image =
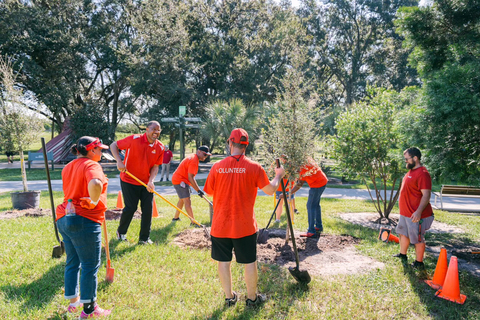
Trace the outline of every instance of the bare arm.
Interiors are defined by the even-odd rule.
[[[117,163],[117,169],[121,172],[125,172],[126,170],[126,168],[119,154],[119,151],[116,140],[115,142],[114,142],[110,145],[110,149]]]
[[[149,192],[153,192],[155,189],[154,180],[158,172],[159,167],[158,165],[154,165],[150,170],[150,174],[148,183],[147,184],[148,188],[147,188]]]
[[[421,189],[422,195],[422,197],[419,206],[416,211],[412,214],[411,218],[413,223],[415,223],[419,222],[421,218],[421,214],[428,204],[430,200],[431,194],[431,190],[427,189]]]
[[[267,195],[271,195],[277,190],[281,180],[285,174],[285,173],[284,169],[280,167],[281,168],[275,168],[275,172],[276,174],[274,179],[267,185],[263,188],[262,189]]]
[[[195,179],[195,175],[194,175],[190,173],[188,173],[188,179],[191,185],[194,189],[194,190],[198,192],[200,189]]]
[[[94,202],[98,202],[99,199],[103,188],[103,184],[101,180],[97,179],[92,179],[88,184],[88,190],[90,199]]]

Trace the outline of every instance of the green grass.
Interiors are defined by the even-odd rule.
[[[460,285],[462,293],[468,297],[464,306],[434,297],[434,291],[390,255],[398,251],[398,246],[377,241],[378,231],[347,223],[338,217],[337,213],[374,211],[370,201],[322,199],[322,208],[325,232],[331,234],[347,234],[363,239],[357,248],[361,253],[384,263],[386,268],[363,274],[317,277],[307,286],[299,285],[284,268],[268,265],[259,268],[259,290],[267,294],[270,298],[264,306],[256,310],[246,309],[244,303],[245,289],[242,266],[232,262],[233,289],[240,293],[242,299],[235,308],[225,309],[223,305],[223,295],[215,264],[206,250],[181,249],[172,243],[176,234],[190,226],[185,218],[175,224],[170,221],[175,211],[158,198],[157,205],[160,217],[153,220],[151,237],[155,246],[135,246],[141,222],[135,218],[128,231],[129,243],[120,243],[113,237],[119,221],[108,221],[112,264],[115,269],[115,280],[113,284],[105,283],[105,256],[102,256],[102,265],[99,272],[98,302],[101,306],[114,309],[111,319],[364,319],[478,319],[480,315],[480,279],[465,272],[460,272]],[[37,218],[27,217],[0,221],[0,318],[5,319],[70,319],[66,312],[67,303],[62,293],[65,256],[59,259],[51,259],[52,247],[56,245],[51,216]],[[480,220],[476,217],[436,211],[436,220],[460,226],[469,234],[442,234],[441,241],[454,241],[458,239],[478,240],[480,236]],[[260,227],[265,226],[273,208],[273,198],[259,197],[256,204],[256,213]],[[201,223],[208,223],[208,208],[206,203],[197,197],[191,197],[196,217]],[[301,212],[295,219],[295,229],[306,230],[307,218],[305,212],[306,198],[298,196],[296,203]],[[0,212],[9,209],[9,194],[0,194]],[[48,192],[42,192],[40,207],[49,208]],[[436,261],[429,255],[426,260],[427,269],[433,273]],[[439,235],[427,234],[427,245],[436,241]],[[116,195],[108,195],[109,208],[116,204]],[[55,203],[59,203],[63,197],[61,192],[55,192]],[[175,203],[177,197],[166,197]],[[413,259],[412,249],[408,258]],[[286,227],[284,218],[281,226]]]

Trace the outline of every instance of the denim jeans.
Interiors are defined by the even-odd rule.
[[[80,303],[90,303],[96,301],[97,295],[97,274],[100,266],[101,250],[101,225],[81,216],[77,215],[75,216],[64,216],[57,221],[57,227],[62,236],[66,252],[66,262],[64,278],[65,278],[65,299],[71,299],[79,296],[79,282],[80,284]]]
[[[322,232],[323,230],[323,226],[321,218],[321,208],[320,203],[321,197],[326,187],[325,186],[318,188],[310,188],[307,202],[308,220],[309,227],[307,233],[316,233],[315,226]]]

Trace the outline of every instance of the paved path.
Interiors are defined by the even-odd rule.
[[[448,211],[473,212],[480,212],[480,199],[470,198],[444,198],[444,209]],[[361,189],[328,188],[328,185],[322,197],[327,198],[346,199],[369,200],[371,199],[367,190]],[[22,181],[0,181],[0,193],[16,191],[22,191],[23,189]],[[37,181],[28,181],[28,186],[30,190],[48,190],[48,185],[46,181],[39,180]],[[120,185],[120,178],[109,178],[108,193],[117,193],[121,190]],[[175,189],[171,186],[157,186],[156,191],[163,195],[176,195]],[[62,191],[62,180],[52,180],[52,187],[54,191]],[[296,196],[303,197],[307,197],[309,188],[301,188],[296,194]],[[196,178],[199,179],[206,179],[208,173],[199,173]],[[265,196],[267,195],[260,190],[258,192],[258,196]],[[431,200],[432,206],[434,203],[435,197],[432,195]]]

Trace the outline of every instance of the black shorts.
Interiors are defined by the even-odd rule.
[[[211,256],[213,260],[224,262],[228,262],[232,261],[232,249],[234,249],[237,263],[247,264],[252,263],[256,261],[257,237],[257,232],[252,235],[241,238],[236,239],[226,238],[218,238],[211,236],[212,245],[212,249]]]

